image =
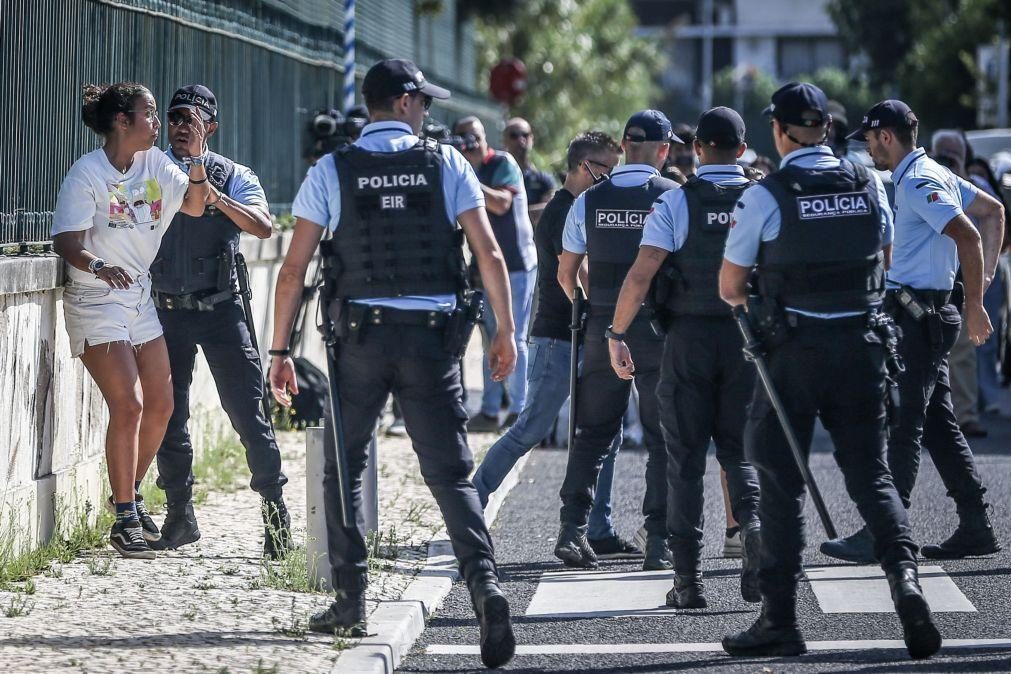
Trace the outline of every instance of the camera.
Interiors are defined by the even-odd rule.
[[[303,154],[307,158],[314,161],[338,148],[353,142],[360,136],[363,129],[369,122],[368,113],[364,106],[354,106],[348,110],[347,116],[336,109],[321,109],[314,112],[310,118],[307,129],[305,150]]]
[[[451,145],[461,152],[466,152],[478,149],[479,145],[477,138],[472,134],[452,135],[447,126],[435,120],[428,120],[423,127],[420,136],[422,138],[434,138],[441,144],[446,144]]]

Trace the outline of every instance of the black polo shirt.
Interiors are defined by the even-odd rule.
[[[576,197],[563,187],[557,191],[546,205],[534,233],[538,262],[537,299],[537,309],[530,332],[530,336],[552,338],[571,341],[570,325],[572,305],[557,280],[558,266],[558,257],[562,252],[562,238],[566,217]]]

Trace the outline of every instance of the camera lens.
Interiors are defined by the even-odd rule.
[[[328,137],[336,134],[338,122],[334,117],[328,114],[319,114],[312,120],[312,129],[314,134],[320,137]]]

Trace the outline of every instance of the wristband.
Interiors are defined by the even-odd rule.
[[[617,333],[612,330],[612,326],[608,326],[604,334],[605,338],[616,341],[623,342],[626,337],[626,333]]]
[[[275,356],[286,357],[291,354],[291,348],[285,348],[283,349],[269,349],[267,353],[271,356]]]
[[[206,163],[203,156],[191,156],[183,159],[183,163],[189,166],[197,165],[198,166],[202,166]]]
[[[202,184],[207,182],[207,178],[205,177],[204,179],[198,180],[194,180],[190,177],[189,182],[191,184],[197,185]]]

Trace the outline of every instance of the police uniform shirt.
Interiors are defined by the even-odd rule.
[[[773,195],[760,183],[744,191],[734,210],[724,254],[725,259],[738,266],[751,267],[757,263],[761,243],[775,240],[779,234],[781,223],[780,209]],[[801,148],[787,154],[781,161],[780,169],[792,164],[805,168],[830,169],[838,167],[841,162],[827,145]],[[868,171],[873,184],[867,187],[876,194],[880,207],[883,246],[892,244],[893,226],[892,215],[883,183],[875,171]],[[819,318],[838,318],[855,315],[860,312],[821,313],[801,311],[784,306],[786,310]]]
[[[587,250],[585,225],[586,209],[585,192],[577,197],[567,216],[563,233],[563,250],[577,254],[585,254]],[[660,177],[660,173],[653,166],[640,164],[630,164],[615,168],[610,175],[610,180],[616,187],[636,187],[644,184],[653,178]]]
[[[327,154],[309,169],[292,205],[292,216],[305,219],[333,231],[338,227],[341,215],[341,190],[333,154]],[[484,206],[485,202],[476,174],[467,160],[451,145],[439,145],[443,157],[442,172],[442,184],[444,203],[449,220],[455,223],[462,212]],[[407,124],[397,121],[382,121],[365,125],[361,137],[353,144],[367,151],[392,153],[406,151],[416,146],[419,140]],[[456,299],[454,295],[412,296],[376,298],[356,300],[362,304],[387,306],[400,309],[451,311],[455,306]]]
[[[643,235],[640,246],[652,246],[671,252],[679,250],[687,239],[689,228],[689,214],[687,201],[683,191],[679,188],[665,192],[655,203],[645,221]],[[749,183],[740,165],[702,165],[697,169],[696,178],[724,186],[739,186]]]
[[[923,290],[952,290],[958,266],[957,248],[954,240],[942,233],[945,226],[971,204],[979,190],[975,185],[955,175],[926,155],[922,148],[917,148],[903,159],[893,172],[896,199],[895,230],[892,265],[887,274],[887,286],[893,288],[904,285]]]
[[[268,208],[268,204],[266,196],[257,175],[249,168],[236,162],[231,177],[224,187],[224,193],[230,198],[244,205]],[[171,147],[164,152],[185,172],[188,172],[188,167],[173,154]]]

